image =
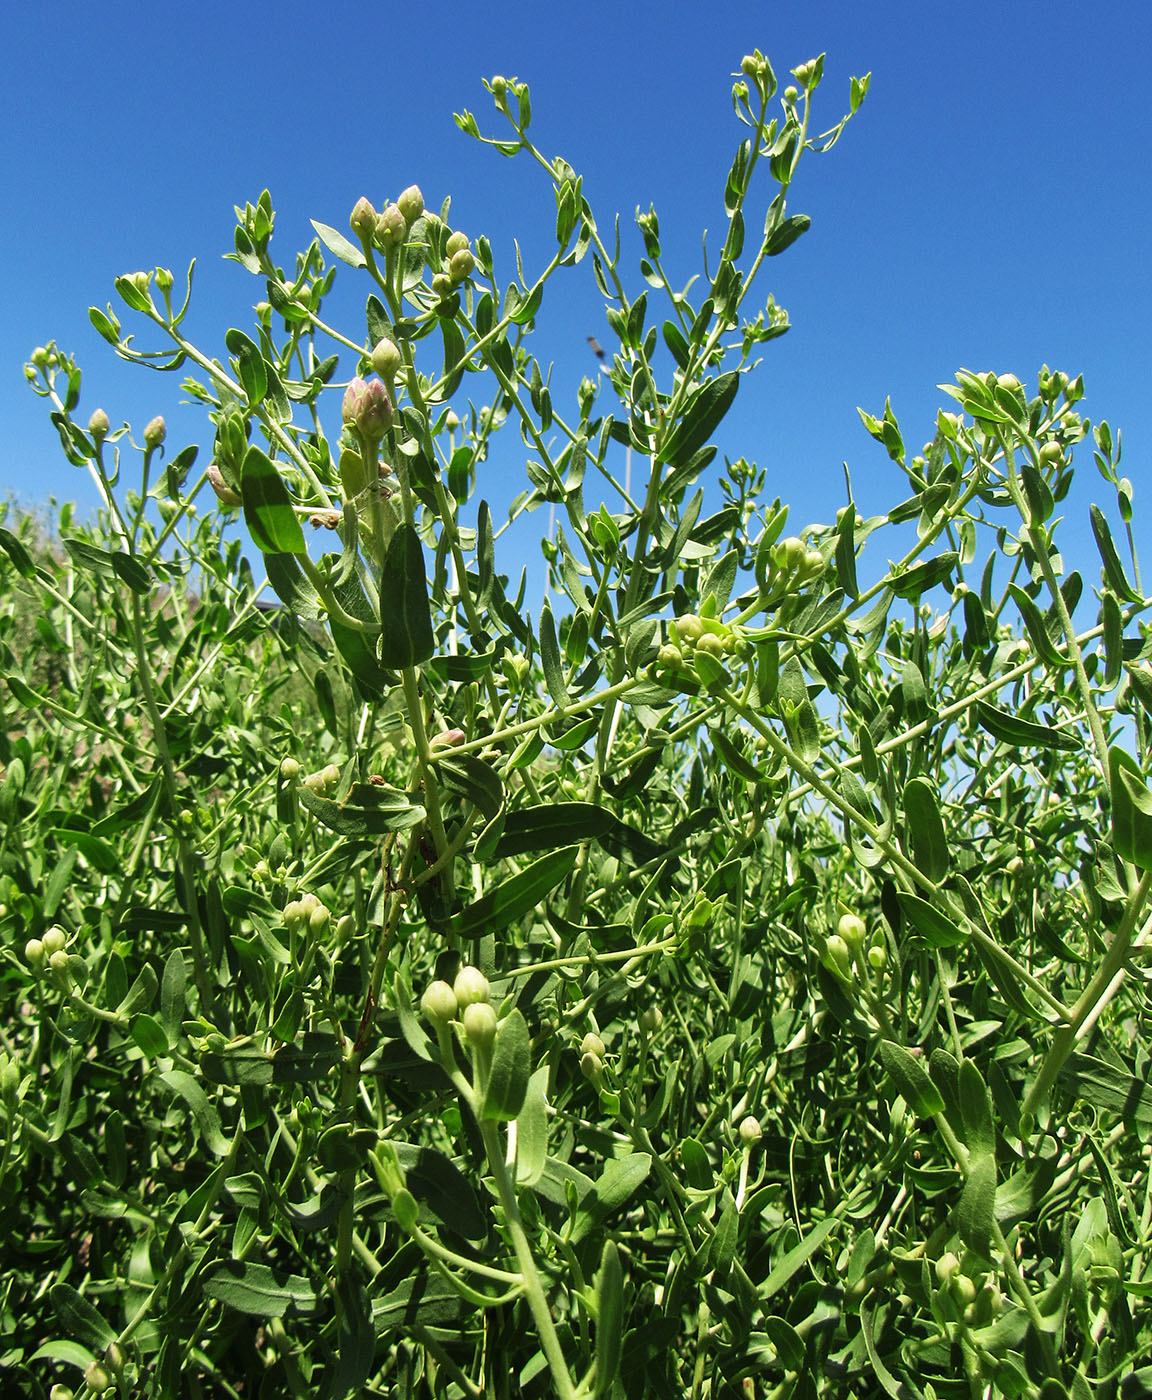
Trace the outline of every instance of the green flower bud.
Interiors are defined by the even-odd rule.
[[[93,1360],[86,1368],[84,1374],[85,1383],[96,1394],[103,1394],[113,1384],[108,1372],[100,1362]]]
[[[1059,443],[1050,440],[1040,449],[1039,458],[1042,466],[1056,466],[1062,464],[1064,459],[1063,449]]]
[[[106,413],[102,408],[98,408],[91,414],[88,425],[88,430],[98,445],[106,437],[110,429],[110,422]]]
[[[378,216],[371,203],[366,197],[361,197],[356,203],[351,213],[349,222],[352,229],[362,241],[371,240],[375,232]]]
[[[391,1203],[394,1217],[398,1225],[406,1231],[411,1231],[417,1223],[419,1210],[417,1203],[412,1193],[405,1188],[397,1192],[392,1198]]]
[[[448,274],[438,273],[432,279],[432,290],[441,300],[445,300],[451,293],[453,289],[453,280]]]
[[[474,1004],[488,1004],[490,996],[490,987],[487,977],[477,968],[467,965],[458,970],[453,987],[454,994],[460,1007],[466,1008]]]
[[[242,505],[242,495],[228,484],[218,464],[210,463],[206,473],[209,483],[220,502],[227,507],[237,507]]]
[[[888,960],[888,954],[886,946],[880,942],[872,945],[868,950],[867,957],[869,965],[876,971],[881,971],[886,967]]]
[[[827,968],[846,980],[851,980],[853,973],[851,956],[848,944],[837,934],[833,934],[826,941],[823,960]]]
[[[583,1077],[595,1084],[599,1082],[603,1072],[603,1063],[599,1056],[588,1051],[581,1056],[580,1069]]]
[[[49,1393],[49,1400],[73,1400],[74,1392],[69,1386],[60,1383],[53,1385]]]
[[[315,937],[322,937],[328,930],[331,919],[330,911],[321,903],[317,908],[313,910],[309,918],[309,931]]]
[[[797,101],[799,94],[798,89],[793,85],[788,85],[783,92],[783,98],[786,103],[793,104]]]
[[[761,61],[756,54],[746,54],[741,61],[741,72],[748,78],[755,79],[758,75],[761,65]]]
[[[287,782],[294,782],[298,780],[301,770],[299,762],[294,758],[289,756],[284,758],[280,765],[279,771],[281,779]]]
[[[657,665],[662,669],[677,671],[683,666],[683,656],[680,650],[672,645],[664,645],[659,648],[657,656]]]
[[[116,1340],[107,1345],[104,1360],[105,1364],[112,1373],[117,1376],[123,1371],[126,1359],[123,1348]]]
[[[52,926],[43,934],[42,941],[45,952],[50,956],[64,948],[67,941],[67,936],[64,930],[57,926]]]
[[[367,381],[358,377],[352,380],[346,390],[342,403],[342,418],[345,423],[355,428],[369,444],[377,444],[385,435],[393,423],[393,406],[384,383],[378,379]]]
[[[321,772],[321,777],[326,790],[331,790],[336,788],[340,782],[341,772],[339,765],[330,762]]]
[[[1,1057],[4,1061],[0,1071],[0,1093],[7,1104],[14,1105],[21,1078],[19,1064],[5,1055]]]
[[[421,999],[421,1008],[426,1018],[436,1027],[446,1026],[458,1016],[458,1001],[452,986],[443,980],[435,980],[425,991]]]
[[[479,1051],[486,1051],[490,1049],[495,1038],[498,1023],[495,1009],[486,1002],[475,1002],[465,1006],[462,1019],[465,1037],[471,1047]]]
[[[806,551],[799,573],[800,578],[804,581],[808,581],[821,575],[824,571],[825,565],[823,557],[819,550],[814,549]]]
[[[958,1272],[960,1267],[960,1262],[955,1253],[948,1251],[937,1260],[935,1266],[935,1272],[938,1283],[942,1286],[947,1286]]]
[[[417,185],[411,185],[398,196],[396,204],[409,226],[424,212],[424,202],[421,190]]]
[[[657,1006],[649,1006],[643,1011],[639,1019],[640,1029],[646,1034],[651,1035],[656,1033],[660,1028],[664,1019],[661,1009]]]
[[[164,441],[166,436],[166,426],[164,418],[158,415],[146,424],[143,435],[145,446],[150,449],[158,448]]]
[[[1022,388],[1021,382],[1016,375],[1009,373],[998,375],[996,383],[1001,389],[1014,393]]]
[[[469,249],[469,238],[461,231],[456,231],[448,237],[445,247],[445,256],[449,263],[457,252]]]
[[[697,615],[689,613],[677,618],[675,622],[675,629],[681,641],[690,646],[697,642],[703,633],[703,627],[700,619]]]
[[[387,336],[378,341],[373,350],[371,356],[373,368],[382,380],[392,380],[403,363],[403,356],[398,346]]]
[[[973,1281],[965,1275],[958,1274],[953,1277],[950,1290],[955,1300],[960,1307],[967,1308],[975,1299],[977,1290]]]
[[[377,1144],[371,1154],[371,1162],[376,1176],[382,1189],[392,1200],[406,1189],[406,1176],[400,1164],[393,1143],[384,1141]]]
[[[465,742],[466,736],[463,730],[457,728],[444,731],[432,737],[429,742],[429,748],[431,752],[435,752],[453,748]]]
[[[771,558],[781,573],[788,575],[794,573],[803,566],[807,552],[805,544],[800,538],[793,536],[777,542],[771,549]]]
[[[469,249],[465,248],[452,255],[449,264],[449,276],[452,283],[457,284],[467,279],[475,269],[475,258]]]
[[[867,930],[863,920],[854,914],[848,913],[841,916],[838,922],[837,931],[839,935],[852,950],[858,950],[863,944]]]
[[[342,947],[352,936],[355,930],[355,918],[350,915],[343,915],[336,924],[335,933],[335,943],[337,947]]]
[[[49,958],[49,967],[52,973],[65,982],[70,982],[69,957],[66,951],[60,950],[51,954]]]
[[[725,639],[711,632],[706,632],[698,638],[696,645],[696,650],[719,658],[725,655]]]
[[[34,970],[39,970],[43,963],[47,952],[41,939],[34,938],[27,941],[24,951],[25,959]]]
[[[604,1043],[597,1033],[588,1032],[583,1038],[580,1048],[581,1055],[593,1054],[602,1059],[606,1052]]]
[[[741,1140],[747,1147],[761,1140],[763,1133],[761,1125],[755,1117],[747,1116],[741,1122],[738,1129]]]
[[[495,75],[489,81],[488,85],[494,97],[501,103],[506,99],[507,81],[505,77],[501,75]]]
[[[385,206],[375,225],[375,239],[386,250],[401,245],[406,235],[407,227],[403,214],[395,202]]]

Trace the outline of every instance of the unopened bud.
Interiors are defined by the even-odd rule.
[[[210,463],[206,473],[209,483],[221,504],[230,507],[236,507],[242,505],[242,495],[227,483],[218,464]]]
[[[44,934],[42,940],[45,951],[50,956],[64,948],[66,944],[67,938],[65,931],[58,926],[52,926]]]
[[[469,240],[466,234],[458,230],[450,235],[445,245],[445,257],[450,261],[457,252],[469,249]]]
[[[471,966],[463,966],[457,974],[453,986],[454,994],[460,1006],[465,1008],[471,1005],[488,1003],[490,996],[490,986],[487,978],[479,969]]]
[[[279,771],[281,779],[286,782],[295,782],[299,777],[301,771],[301,767],[298,761],[292,757],[285,757],[281,762]]]
[[[452,986],[443,980],[435,980],[425,991],[421,999],[421,1008],[426,1018],[435,1026],[446,1026],[457,1017],[459,1008],[457,998]]]
[[[388,249],[400,245],[406,236],[407,226],[403,214],[396,203],[390,203],[381,213],[375,225],[375,238],[383,248]]]
[[[102,408],[98,408],[91,414],[88,425],[88,430],[98,445],[106,437],[110,429],[110,424],[108,416]]]
[[[788,85],[783,92],[784,101],[790,104],[795,103],[799,95],[798,89],[793,85]]]
[[[598,1083],[603,1071],[603,1063],[599,1056],[588,1051],[581,1056],[580,1069],[583,1076],[592,1083]]]
[[[580,1049],[582,1055],[592,1054],[602,1059],[606,1052],[604,1043],[598,1034],[590,1032],[583,1037]]]
[[[746,1116],[739,1125],[739,1135],[742,1141],[747,1147],[761,1140],[763,1133],[762,1127],[757,1119],[751,1116]]]
[[[42,940],[34,937],[26,943],[24,951],[26,961],[34,969],[38,970],[42,965],[47,954]]]
[[[449,276],[453,284],[461,282],[470,276],[475,268],[475,259],[470,250],[464,248],[452,255],[449,264]]]
[[[457,729],[452,729],[440,733],[432,737],[429,743],[429,748],[431,752],[452,748],[458,746],[464,742],[466,738],[464,731]]]
[[[486,1002],[477,1002],[465,1007],[462,1018],[465,1036],[469,1044],[475,1049],[484,1051],[489,1050],[495,1038],[497,1027],[497,1012]]]
[[[664,1018],[661,1009],[657,1006],[649,1006],[643,1011],[639,1019],[640,1029],[650,1036],[660,1029]]]
[[[417,185],[411,185],[398,196],[396,204],[409,226],[424,212],[424,202],[421,190]]]
[[[351,381],[345,393],[342,404],[342,416],[344,422],[356,428],[364,439],[371,443],[378,443],[391,427],[393,419],[393,406],[384,383],[378,379],[366,381],[358,377]]]
[[[824,961],[826,966],[846,980],[850,980],[852,976],[852,965],[851,956],[848,945],[844,939],[835,933],[826,940]]]
[[[378,341],[372,351],[371,358],[373,368],[382,380],[391,380],[402,365],[403,361],[402,353],[393,340],[385,337]]]
[[[352,229],[362,240],[370,240],[375,233],[378,216],[370,201],[365,197],[361,197],[356,203],[351,213],[349,221]]]
[[[309,920],[309,932],[316,937],[321,937],[327,932],[331,918],[330,912],[327,907],[322,904],[312,911]]]
[[[854,914],[846,913],[838,920],[837,932],[850,948],[857,949],[862,946],[867,930],[863,920]]]
[[[145,446],[150,449],[155,449],[163,443],[166,437],[166,425],[163,417],[158,415],[146,424],[143,434]]]

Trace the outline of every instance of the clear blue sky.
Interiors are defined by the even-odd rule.
[[[769,466],[771,487],[793,502],[792,526],[831,518],[843,498],[841,461],[848,460],[861,509],[882,511],[902,497],[900,475],[860,426],[856,405],[879,413],[888,394],[910,445],[925,440],[956,367],[1014,372],[1032,387],[1041,362],[1086,376],[1085,413],[1121,427],[1141,525],[1150,444],[1152,165],[1149,160],[1148,62],[1152,49],[1152,6],[1141,0],[1092,7],[1066,0],[985,6],[828,0],[631,3],[430,5],[203,2],[185,5],[103,3],[5,7],[0,124],[0,185],[6,194],[0,237],[6,306],[0,321],[0,494],[94,502],[86,475],[65,463],[43,404],[23,383],[22,362],[49,337],[78,355],[86,373],[79,417],[102,405],[114,423],[167,415],[170,451],[195,440],[207,458],[212,430],[200,408],[180,405],[179,379],[123,366],[88,325],[87,306],[114,300],[113,276],[160,263],[181,272],[198,257],[192,328],[200,344],[222,358],[225,329],[248,326],[260,284],[220,255],[231,246],[233,209],[269,186],[278,215],[273,250],[285,267],[311,238],[310,216],[342,228],[358,195],[377,203],[415,181],[433,206],[451,193],[454,225],[489,236],[507,280],[516,233],[533,267],[550,246],[554,207],[548,181],[526,160],[506,161],[457,132],[451,113],[468,106],[489,131],[497,122],[479,79],[500,71],[532,83],[536,142],[580,170],[602,227],[618,209],[636,263],[635,206],[658,208],[667,267],[683,282],[697,267],[701,228],[723,228],[722,183],[739,138],[728,91],[743,52],[761,46],[785,82],[787,69],[826,50],[817,125],[831,125],[847,107],[849,75],[873,72],[871,93],[836,150],[803,166],[788,208],[812,215],[812,230],[772,266],[764,286],[791,312],[794,330],[764,348],[765,364],[743,388],[724,448]],[[553,383],[564,402],[581,374],[594,371],[585,337],[605,334],[602,305],[586,263],[543,302],[536,353],[557,363]],[[1112,497],[1082,449],[1079,491],[1066,507],[1088,583],[1097,578],[1085,503],[1091,494],[1115,517]],[[366,287],[342,268],[339,301],[358,330]],[[509,474],[500,498],[521,485],[514,441],[486,470]]]

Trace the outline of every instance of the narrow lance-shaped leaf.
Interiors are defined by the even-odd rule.
[[[923,1065],[902,1046],[889,1040],[882,1040],[879,1047],[880,1057],[889,1080],[908,1105],[912,1113],[919,1117],[930,1117],[943,1111],[943,1099]]]
[[[1152,869],[1152,796],[1134,759],[1115,745],[1108,751],[1111,785],[1113,843],[1117,854],[1144,870]]]
[[[736,395],[739,385],[739,372],[727,371],[706,381],[688,402],[683,417],[661,449],[661,459],[673,469],[680,465],[702,446],[727,413]]]
[[[947,875],[949,867],[948,843],[940,810],[938,797],[931,783],[923,778],[912,778],[904,787],[904,807],[913,860],[922,873],[934,883],[939,883]]]
[[[517,1007],[497,1027],[485,1097],[481,1116],[485,1119],[508,1121],[516,1118],[525,1102],[531,1069],[530,1036],[526,1021]]]
[[[561,850],[549,852],[454,916],[449,926],[452,933],[465,936],[480,934],[487,928],[502,930],[533,909],[566,878],[575,863],[578,847],[573,845]]]
[[[263,400],[268,390],[268,380],[266,366],[259,347],[242,331],[234,328],[226,332],[225,343],[230,353],[236,357],[238,373],[250,407],[255,407]]]
[[[976,707],[976,718],[981,727],[998,740],[1014,747],[1039,747],[1072,752],[1082,747],[1081,741],[1075,734],[1025,720],[995,707],[985,701],[978,701]]]
[[[1090,517],[1092,529],[1103,564],[1106,578],[1109,585],[1118,596],[1129,602],[1141,601],[1140,596],[1128,581],[1114,544],[1106,518],[1100,508],[1093,503],[1090,507]]]
[[[553,615],[549,603],[545,601],[541,610],[540,625],[540,642],[541,662],[546,685],[554,704],[563,709],[569,704],[569,699]]]
[[[381,624],[380,660],[383,667],[401,669],[429,660],[435,647],[422,545],[415,527],[405,521],[397,527],[390,542],[382,570],[380,588]]]

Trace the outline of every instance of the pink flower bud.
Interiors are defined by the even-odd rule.
[[[403,213],[395,203],[390,203],[383,211],[376,222],[375,231],[376,240],[385,249],[399,246],[406,236],[407,228]]]
[[[376,443],[382,439],[391,426],[393,419],[393,406],[383,382],[377,379],[367,381],[358,377],[351,381],[344,395],[342,406],[343,421],[356,429],[367,442]]]
[[[424,202],[421,190],[416,184],[405,189],[397,198],[396,204],[409,226],[424,212]]]
[[[374,233],[378,216],[369,200],[365,197],[361,197],[356,203],[350,216],[350,225],[353,231],[362,239],[371,239]]]
[[[208,481],[221,503],[230,507],[240,506],[242,502],[242,496],[230,486],[224,477],[220,468],[216,463],[211,463],[207,469]]]

